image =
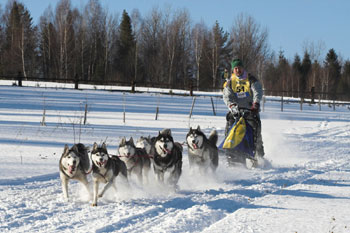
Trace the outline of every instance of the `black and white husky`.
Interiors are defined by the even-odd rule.
[[[117,188],[113,180],[121,173],[127,182],[127,169],[125,163],[115,156],[111,157],[108,154],[107,148],[105,143],[101,144],[103,145],[99,147],[95,141],[93,148],[91,152],[92,168],[93,173],[92,174],[93,181],[94,185],[93,190],[94,190],[93,195],[93,199],[92,206],[97,206],[97,198],[102,197],[106,190],[113,186],[116,190]],[[99,183],[104,183],[106,184],[100,194],[98,195]]]
[[[79,143],[80,144],[74,144],[70,149],[67,144],[65,146],[59,162],[59,167],[60,177],[62,185],[63,194],[65,199],[68,200],[68,186],[69,180],[73,179],[79,181],[83,184],[90,195],[90,191],[88,182],[87,177],[88,170],[90,169],[90,162],[88,154],[88,150],[83,144]]]
[[[203,171],[207,170],[210,167],[214,172],[218,166],[218,149],[216,145],[218,138],[217,131],[213,129],[208,139],[205,134],[201,130],[199,125],[196,129],[190,128],[186,136],[186,140],[188,147],[188,153],[190,166],[193,167],[194,165],[199,167]]]
[[[143,183],[143,177],[145,181],[147,184],[148,182],[148,175],[150,168],[151,163],[150,159],[150,155],[146,152],[146,149],[136,147],[135,145],[132,137],[127,141],[125,137],[123,137],[120,142],[118,150],[119,155],[120,159],[126,164],[129,178],[133,173],[137,176],[140,183]]]
[[[157,177],[160,182],[164,183],[164,178],[165,174],[169,175],[167,180],[167,184],[176,187],[179,179],[182,172],[182,153],[183,149],[181,145],[173,140],[170,129],[165,129],[160,131],[157,137],[153,138],[154,155],[153,156],[153,165],[154,171]]]

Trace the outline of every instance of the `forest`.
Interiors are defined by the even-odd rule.
[[[202,22],[193,22],[187,9],[155,8],[143,16],[137,8],[130,12],[121,9],[121,13],[111,14],[102,7],[99,0],[90,0],[81,10],[73,7],[71,0],[60,0],[54,8],[49,7],[42,13],[38,25],[34,25],[31,14],[24,4],[15,0],[10,0],[4,5],[0,5],[0,79],[15,78],[62,82],[74,82],[94,84],[150,86],[174,89],[190,89],[208,91],[219,91],[223,84],[222,73],[225,68],[230,71],[230,61],[234,58],[240,58],[243,62],[246,70],[262,82],[266,94],[271,95],[307,98],[314,94],[317,98],[339,100],[350,100],[350,61],[342,59],[333,48],[326,49],[321,43],[306,43],[300,56],[297,52],[292,60],[286,58],[283,51],[271,51],[268,39],[268,29],[263,27],[251,16],[241,13],[235,18],[229,31],[225,31],[218,21],[209,26]],[[327,55],[321,58],[322,51]]]

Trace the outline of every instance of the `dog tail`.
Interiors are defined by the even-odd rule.
[[[218,135],[216,130],[214,129],[213,129],[210,134],[209,137],[209,139],[208,140],[216,146],[218,139]]]

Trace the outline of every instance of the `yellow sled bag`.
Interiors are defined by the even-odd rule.
[[[228,134],[223,144],[222,148],[227,149],[232,149],[236,147],[236,146],[240,144],[244,137],[246,132],[246,123],[243,117],[241,117],[237,123],[233,125]]]

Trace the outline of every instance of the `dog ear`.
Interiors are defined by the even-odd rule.
[[[197,129],[199,131],[201,131],[200,126],[198,124]]]
[[[121,140],[120,144],[124,144],[123,145],[126,143],[126,138],[124,136]]]
[[[78,148],[76,144],[75,143],[71,149],[72,151],[77,152],[78,152]]]
[[[103,142],[102,147],[103,149],[107,150],[105,142]]]
[[[155,144],[156,138],[157,137],[154,137],[150,138],[150,140],[151,144]]]
[[[96,151],[96,150],[98,146],[96,142],[94,142],[92,151]]]
[[[63,153],[64,155],[68,153],[69,149],[69,148],[67,144],[65,144]]]
[[[134,145],[134,142],[133,137],[130,137],[129,142],[130,143],[133,145]]]
[[[161,133],[168,136],[171,136],[171,129],[170,128],[166,128],[162,130]]]

